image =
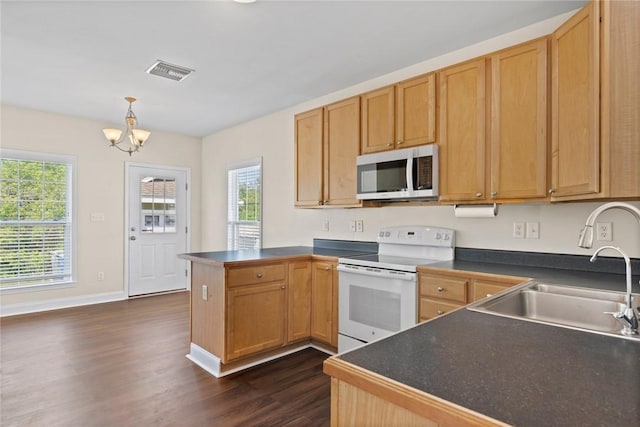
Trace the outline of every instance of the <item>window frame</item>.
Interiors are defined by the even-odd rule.
[[[252,167],[259,166],[259,173],[258,173],[260,188],[259,193],[259,215],[258,224],[259,244],[257,249],[261,249],[263,244],[263,194],[264,190],[263,179],[263,161],[261,156],[253,159],[240,162],[229,164],[226,170],[227,195],[226,199],[227,233],[227,250],[238,250],[231,243],[229,230],[230,230],[231,221],[229,217],[230,205],[230,195],[229,191],[230,187],[229,176],[230,172]]]
[[[66,280],[17,285],[4,287],[0,286],[0,294],[7,294],[63,288],[73,287],[77,282],[77,203],[77,190],[78,186],[77,173],[77,156],[50,153],[0,148],[0,158],[5,159],[31,161],[39,161],[53,163],[63,163],[68,165],[71,170],[66,178],[71,180],[70,186],[67,182],[68,188],[66,204],[69,208],[68,210],[70,218],[67,220],[70,224],[69,230],[70,236],[69,240],[71,264],[70,275]]]

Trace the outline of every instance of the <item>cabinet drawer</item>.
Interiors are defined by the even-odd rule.
[[[230,268],[227,273],[227,286],[230,287],[271,282],[274,281],[281,281],[285,279],[285,264],[272,264],[270,265],[234,268]]]
[[[427,320],[452,311],[459,308],[465,304],[460,304],[450,303],[434,300],[426,298],[420,298],[419,317],[420,321]]]
[[[420,274],[420,295],[434,298],[445,299],[462,303],[466,303],[467,299],[467,286],[468,280],[461,278],[452,278],[441,276],[433,276],[425,274]]]
[[[493,295],[506,289],[513,285],[504,285],[491,283],[487,282],[483,282],[476,280],[473,286],[472,301],[477,301],[486,297]]]

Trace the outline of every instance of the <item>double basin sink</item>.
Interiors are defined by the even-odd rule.
[[[620,337],[640,340],[640,336],[636,335],[630,336],[621,334],[622,326],[610,313],[624,311],[626,307],[626,293],[610,291],[546,284],[535,281],[530,281],[484,299],[467,306],[468,310],[505,317],[598,333]],[[634,307],[640,300],[640,295],[634,294]]]

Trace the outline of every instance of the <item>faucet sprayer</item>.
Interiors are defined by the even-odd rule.
[[[617,208],[624,210],[635,216],[640,224],[640,210],[634,206],[627,203],[619,202],[611,202],[602,205],[595,209],[588,217],[584,226],[580,232],[579,236],[578,245],[579,247],[589,249],[593,247],[593,226],[597,218],[603,212],[610,209]]]

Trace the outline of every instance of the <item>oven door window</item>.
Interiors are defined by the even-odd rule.
[[[349,288],[349,320],[362,324],[392,332],[401,330],[401,295],[397,293],[352,285]]]
[[[359,194],[377,193],[392,192],[407,189],[407,180],[406,175],[407,159],[402,159],[371,164],[357,165],[357,185]]]

